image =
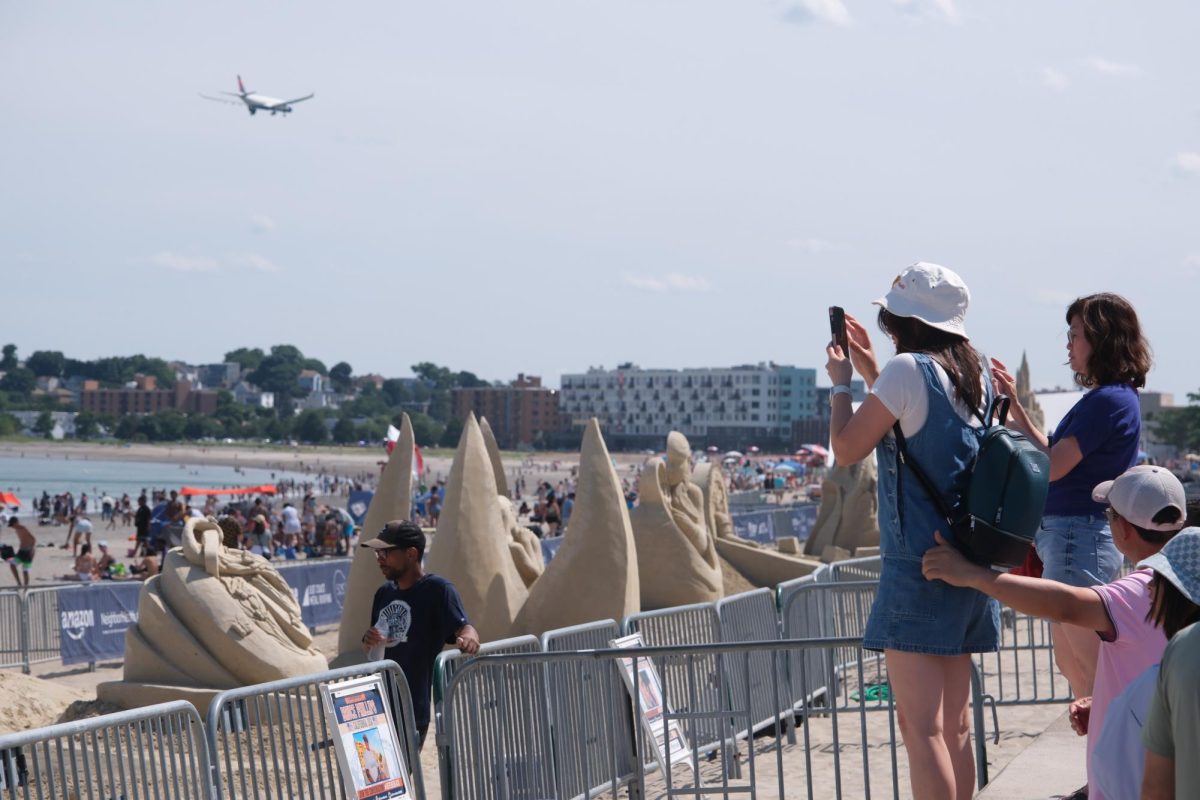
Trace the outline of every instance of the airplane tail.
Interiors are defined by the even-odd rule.
[[[245,90],[243,82],[239,74],[237,80],[240,93],[244,95],[248,93]]]

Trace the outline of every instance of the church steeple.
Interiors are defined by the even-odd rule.
[[[1031,388],[1030,371],[1026,352],[1023,351],[1021,364],[1016,374],[1017,399],[1026,411],[1032,424],[1040,430],[1044,430],[1045,423],[1044,414]]]

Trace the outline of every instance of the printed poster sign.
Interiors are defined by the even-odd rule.
[[[408,773],[397,733],[393,723],[380,675],[373,675],[338,684],[322,684],[320,688],[322,699],[337,755],[344,787],[349,797],[355,800],[390,800],[416,797],[408,784]]]
[[[656,668],[650,659],[644,657],[639,659],[625,658],[620,659],[620,671],[634,704],[637,715],[654,743],[655,758],[665,774],[670,772],[669,765],[680,763],[691,769],[690,748],[683,731],[677,720],[667,720],[666,716],[669,712]],[[610,646],[616,648],[638,648],[643,646],[640,634],[634,634],[609,641]]]
[[[61,658],[65,665],[123,658],[125,649],[125,631],[136,624],[138,619],[138,601],[142,583],[138,581],[125,583],[107,582],[89,587],[61,589],[56,592],[58,604]]]

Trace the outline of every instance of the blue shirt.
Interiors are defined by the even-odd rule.
[[[1101,385],[1086,393],[1064,417],[1049,440],[1051,445],[1074,436],[1083,455],[1082,460],[1067,475],[1050,483],[1044,515],[1078,516],[1103,514],[1105,505],[1092,500],[1091,494],[1097,484],[1115,478],[1136,464],[1140,445],[1141,422],[1138,392],[1127,384]]]

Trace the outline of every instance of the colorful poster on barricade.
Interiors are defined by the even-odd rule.
[[[669,765],[680,763],[691,769],[691,750],[683,731],[677,720],[666,718],[670,713],[655,664],[648,658],[621,658],[620,662],[620,672],[635,706],[636,713],[654,743],[655,758],[665,775],[670,773]],[[640,634],[636,633],[609,641],[610,646],[616,648],[639,648],[643,646]]]
[[[138,619],[138,601],[142,582],[105,582],[91,586],[66,588],[57,591],[60,633],[60,651],[63,664],[67,665],[123,658],[125,650],[125,631],[136,624]]]
[[[391,800],[416,797],[408,782],[408,774],[402,750],[386,699],[382,679],[378,674],[341,683],[320,685],[322,703],[331,732],[345,791],[353,800]]]

